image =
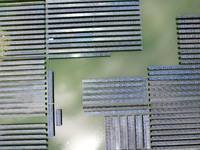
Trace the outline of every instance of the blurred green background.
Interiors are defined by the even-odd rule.
[[[147,76],[147,67],[151,65],[178,65],[178,52],[176,22],[176,16],[180,14],[193,14],[200,13],[200,0],[141,0],[142,25],[143,31],[143,42],[144,50],[142,51],[128,52],[112,53],[112,57],[108,58],[92,58],[52,60],[48,61],[48,67],[55,72],[55,97],[56,107],[63,109],[63,127],[56,127],[56,137],[49,140],[49,150],[105,150],[104,120],[104,116],[88,116],[83,113],[81,96],[82,90],[82,79],[99,78],[132,77],[138,77]]]

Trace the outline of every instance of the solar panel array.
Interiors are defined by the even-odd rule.
[[[143,90],[143,95],[146,91],[146,97],[147,101],[143,101],[142,104],[146,104],[147,115],[141,114],[145,112],[139,112],[136,108],[141,109],[140,106],[134,105],[140,100],[138,99],[128,101],[130,110],[121,114],[116,110],[117,107],[121,107],[127,103],[126,98],[134,95],[136,91],[135,90],[139,91],[138,87],[134,90],[129,86],[123,88],[127,85],[131,85],[131,80],[126,79],[126,81],[120,89],[120,90],[115,87],[114,81],[121,81],[118,79],[109,79],[83,80],[83,101],[84,109],[86,114],[105,114],[105,124],[106,148],[107,150],[116,149],[151,149],[155,150],[172,149],[200,149],[200,120],[199,116],[200,108],[199,96],[200,82],[199,47],[199,30],[200,26],[199,15],[182,15],[177,17],[178,38],[180,61],[181,66],[153,66],[148,68],[149,74],[148,72],[149,77]],[[144,129],[141,123],[142,115],[146,117],[147,122]],[[112,99],[119,96],[116,92],[125,92],[120,95],[120,102]],[[105,113],[107,107],[111,113]],[[139,119],[140,125],[137,124],[137,118]],[[134,115],[136,109],[139,114]],[[96,110],[100,110],[102,111],[97,113]],[[130,129],[130,124],[134,125]],[[121,84],[115,82],[118,86]],[[148,140],[144,140],[145,136]],[[147,130],[146,134],[143,133]]]
[[[46,1],[42,0],[36,1],[27,0],[19,1],[10,0],[10,1],[0,1],[0,25],[1,29],[0,36],[0,89],[0,118],[34,118],[37,124],[33,124],[23,120],[21,124],[4,124],[0,125],[1,140],[0,145],[0,149],[48,149],[47,136],[51,137],[55,136],[55,115],[56,117],[56,126],[62,125],[62,114],[60,108],[55,114],[55,108],[53,98],[53,74],[50,70],[47,74],[46,67],[46,63],[47,59],[64,58],[91,57],[99,57],[110,56],[110,52],[114,51],[135,50],[142,50],[141,24],[139,0],[125,1],[98,1],[94,0],[78,1],[63,0],[59,1]],[[47,120],[41,123],[41,120]]]
[[[68,0],[54,1],[49,0],[45,1],[27,1],[18,2],[10,1],[10,4],[6,1],[2,1],[0,5],[1,9],[0,19],[1,23],[1,33],[0,41],[2,41],[1,48],[3,51],[2,56],[12,56],[20,54],[26,55],[23,57],[28,57],[34,53],[34,55],[46,55],[48,59],[63,58],[92,57],[106,57],[111,55],[110,52],[115,51],[127,51],[142,50],[141,23],[140,8],[140,4],[139,0],[117,1],[93,1],[89,0],[81,1],[72,1]]]
[[[32,64],[33,60],[29,61],[25,61],[21,60],[23,61],[8,61],[0,62],[1,69],[0,76],[0,87],[1,85],[0,98],[1,105],[0,108],[0,118],[5,117],[29,117],[34,116],[32,117],[46,116],[46,82],[44,61],[43,60],[39,61],[35,61],[35,65]]]
[[[21,5],[17,3],[15,3],[10,6],[6,3],[1,3],[0,12],[0,24],[1,28],[0,37],[1,52],[0,65],[0,84],[1,88],[0,95],[0,100],[2,104],[0,112],[0,117],[17,117],[46,116],[46,84],[45,55],[45,49],[44,42],[45,44],[44,32],[45,24],[44,5],[37,2],[31,4],[27,3]],[[35,40],[29,40],[33,38],[33,35]]]
[[[147,82],[147,78],[117,78],[113,79],[98,79],[84,80],[83,83],[83,98],[84,112],[88,114],[101,114],[105,115],[128,114],[147,114],[149,113],[148,108],[148,103]]]
[[[49,58],[62,58],[66,56],[72,56],[79,57],[90,54],[97,55],[105,55],[109,55],[108,53],[102,54],[98,52],[124,51],[137,50],[142,50],[141,25],[140,8],[140,4],[139,0],[83,0],[56,0],[58,1],[51,0],[47,0],[47,31],[48,35],[47,36],[48,50]]]
[[[200,148],[200,136],[199,132],[200,122],[199,113],[200,109],[199,94],[200,84],[199,65],[192,66],[191,64],[186,66],[182,65],[183,66],[161,66],[149,67],[150,93],[150,121],[151,141],[151,145],[153,149],[173,149],[196,148]]]
[[[83,109],[86,114],[99,115],[105,115],[106,145],[106,150],[117,149],[160,149],[158,150],[167,149],[179,149],[200,148],[200,136],[199,132],[200,122],[199,114],[200,108],[199,96],[200,82],[200,65],[182,65],[180,66],[153,66],[148,68],[149,72],[149,83],[147,82],[147,78],[127,78],[105,79],[92,79],[83,81]],[[132,127],[129,132],[129,125],[132,124]],[[145,94],[145,98],[141,96]],[[141,121],[143,117],[143,122]]]
[[[126,116],[122,115],[124,116],[106,116],[105,119],[105,125],[106,145],[106,150],[112,150],[110,149],[117,150],[123,150],[127,149],[131,150],[142,149],[150,149],[150,139],[149,120],[149,116],[147,115],[141,116],[143,115],[135,115],[137,116],[130,115]]]
[[[3,150],[8,150],[12,149],[19,150],[25,149],[34,150],[46,150],[48,149],[47,130],[47,125],[45,124],[3,124],[1,125],[0,126],[0,140],[1,138],[0,145],[0,149]]]
[[[1,46],[0,49],[2,50],[1,54],[3,58],[1,59],[6,60],[32,60],[45,59],[46,48],[45,47],[46,40],[45,39],[45,6],[42,2],[37,2],[33,3],[33,1],[30,5],[30,3],[11,3],[13,4],[6,3],[1,3],[0,8],[0,24],[1,28],[0,37]]]
[[[199,47],[200,49],[200,15],[196,14],[197,15],[181,15],[177,17],[178,38],[179,43],[178,41],[180,52],[179,50],[180,58],[180,64],[199,64],[200,62],[200,55],[199,57],[200,52]]]
[[[55,120],[53,94],[53,73],[46,71],[46,59],[65,58],[88,57],[110,56],[110,52],[119,51],[142,50],[140,6],[139,0],[61,0],[34,1],[26,0],[18,2],[11,1],[0,1],[0,4],[0,79],[0,118],[35,118],[37,123],[31,123],[27,120],[20,123],[7,124],[5,123],[0,125],[0,149],[48,149],[48,142],[47,138],[55,136]],[[83,103],[85,113],[96,115],[105,115],[106,150],[117,149],[179,149],[200,148],[200,120],[199,115],[200,107],[199,98],[200,80],[199,52],[200,45],[199,38],[200,20],[199,15],[182,15],[177,17],[180,62],[181,66],[159,66],[149,67],[149,78],[127,78],[83,80]],[[60,126],[62,124],[61,111],[59,108],[56,115],[56,125]],[[41,122],[41,119],[48,120]]]
[[[144,114],[149,114],[148,84],[147,78],[115,78],[111,79],[97,79],[83,80],[83,109],[86,114],[99,115],[105,115],[105,125],[106,147],[107,150],[116,149],[122,150],[127,149],[145,149],[150,148],[150,139],[149,120],[149,116]]]
[[[37,2],[13,3],[1,2],[0,7],[0,25],[1,29],[0,36],[0,47],[1,51],[0,64],[0,118],[13,118],[21,119],[21,123],[5,124],[1,123],[0,128],[1,140],[0,145],[0,149],[6,150],[9,149],[48,149],[47,132],[47,123],[40,120],[46,120],[47,112],[47,93],[46,56],[45,24],[45,3]],[[37,124],[30,123],[29,118],[32,118]]]

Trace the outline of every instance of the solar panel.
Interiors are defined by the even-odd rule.
[[[141,116],[143,115],[135,115],[137,116],[131,115],[127,115],[129,116],[105,116],[105,125],[106,145],[106,150],[117,149],[129,149],[133,150],[140,149],[150,149],[150,139],[149,120],[149,116],[147,115]]]
[[[45,67],[45,63],[43,62],[39,62],[34,65],[26,64],[30,62],[17,63],[15,64],[14,65],[15,61],[9,62],[11,61],[3,61],[5,62],[0,62],[1,69],[0,76],[0,83],[1,87],[0,94],[0,100],[3,104],[1,105],[7,107],[5,110],[2,106],[0,109],[1,114],[0,116],[3,117],[15,117],[19,114],[19,117],[40,116],[45,116],[46,114],[46,83],[45,78],[46,74]]]
[[[0,149],[48,149],[48,138],[55,137],[55,125],[58,126],[62,125],[62,109],[55,109],[53,82],[53,71],[46,71],[46,63],[48,59],[74,58],[85,57],[107,57],[111,55],[111,52],[143,50],[142,49],[140,0],[134,0],[45,0],[22,0],[20,1],[10,0],[0,2],[0,90],[0,118],[15,118],[22,119],[22,123],[4,124],[0,124]],[[115,149],[180,149],[199,148],[200,138],[199,100],[200,78],[200,55],[200,39],[200,15],[181,15],[177,17],[178,38],[180,61],[181,66],[159,66],[149,67],[149,78],[126,78],[104,79],[91,79],[83,81],[83,99],[84,113],[92,115],[105,115],[106,150]],[[34,118],[37,123],[31,123],[25,119]]]
[[[139,0],[111,1],[93,1],[89,0],[83,1],[68,1],[70,0],[57,1],[47,0],[47,27],[48,37],[47,41],[48,45],[48,52],[50,56],[55,55],[59,58],[59,56],[63,58],[61,54],[78,54],[85,53],[104,52],[136,50],[142,50],[141,25],[140,8],[140,4]]]
[[[200,16],[197,14],[194,14],[190,15],[181,15],[177,17],[178,38],[178,42],[180,51],[179,50],[180,58],[180,64],[199,64],[200,62],[199,58],[200,50],[199,52],[200,44],[200,22]]]
[[[199,65],[191,65],[183,66],[161,66],[149,67],[150,93],[150,123],[151,139],[151,143],[152,149],[172,149],[195,148],[199,148],[199,131],[198,126],[200,126],[199,111],[200,111],[199,104]]]
[[[46,119],[44,132],[41,130],[46,136],[51,137],[55,136],[55,120],[53,94],[53,75],[52,71],[46,72],[46,62],[48,59],[67,58],[90,57],[108,57],[112,51],[137,50],[142,50],[140,6],[139,0],[125,1],[80,1],[51,1],[37,0],[39,1],[26,0],[18,1],[10,0],[0,2],[0,24],[1,28],[0,37],[0,87],[1,85],[0,100],[1,104],[0,109],[0,118],[41,118],[35,121],[41,123],[40,119]],[[26,135],[15,135],[3,136],[10,141],[0,141],[0,149],[47,149],[47,140],[37,140],[36,133],[28,135],[26,140],[23,139]],[[23,120],[21,127],[25,127],[30,128],[23,132],[32,133],[33,125]],[[61,111],[58,108],[56,115],[56,122],[58,126],[62,125]],[[15,138],[24,140],[11,142]],[[18,134],[19,131],[24,131],[20,129],[12,134]],[[43,137],[38,130],[39,134],[38,137]]]
[[[18,150],[25,149],[34,149],[34,150],[38,149],[43,150],[48,148],[47,145],[48,145],[47,136],[47,125],[43,123],[44,124],[1,124],[0,127],[0,139],[1,137],[0,145],[0,149],[5,150],[14,149]]]
[[[48,93],[47,91],[48,95],[48,133],[49,137],[51,137],[55,136],[55,125],[54,120],[55,122],[54,116],[55,118],[54,102],[54,93],[53,86],[54,88],[53,81],[53,73],[52,71],[48,71],[48,75],[47,73],[48,79]]]
[[[148,103],[147,82],[147,78],[118,78],[114,79],[98,79],[84,80],[83,83],[83,102],[84,108],[83,108],[85,113],[90,114],[114,115],[119,114],[117,115],[124,114],[143,114],[148,113]]]

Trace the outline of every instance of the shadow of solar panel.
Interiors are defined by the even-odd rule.
[[[130,114],[143,114],[148,113],[148,103],[147,82],[147,78],[118,78],[114,79],[104,79],[88,80],[84,80],[83,83],[83,98],[84,112],[88,114],[101,114],[105,115]]]
[[[177,17],[178,38],[178,42],[180,51],[179,50],[180,58],[180,64],[199,64],[200,62],[200,55],[199,57],[200,52],[199,47],[200,49],[200,15],[196,14],[197,15],[182,15]]]
[[[150,88],[149,86],[150,94],[150,121],[151,141],[151,145],[153,149],[179,149],[200,148],[199,144],[200,142],[199,135],[200,120],[199,115],[200,107],[199,97],[200,99],[199,92],[200,85],[199,82],[199,66],[190,65],[186,66],[163,66],[149,67],[149,72]]]
[[[140,4],[139,0],[111,1],[107,1],[105,0],[101,1],[93,0],[95,1],[87,0],[81,1],[61,0],[57,1],[47,0],[47,19],[48,17],[47,23],[48,37],[47,41],[49,50],[48,51],[50,58],[54,56],[63,58],[61,54],[79,54],[88,52],[88,53],[92,54],[95,52],[106,52],[119,51],[138,50],[142,50],[141,25],[140,8]]]

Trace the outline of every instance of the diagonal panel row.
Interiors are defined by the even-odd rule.
[[[58,58],[62,56],[62,54],[79,54],[87,52],[91,53],[96,52],[108,52],[117,51],[138,50],[142,50],[141,25],[140,8],[140,4],[139,0],[111,1],[102,1],[98,0],[90,1],[92,0],[78,1],[65,0],[57,1],[47,0],[47,10],[48,18],[47,22],[48,38],[48,51],[50,58],[54,55]]]
[[[115,114],[113,115],[120,114],[144,114],[149,112],[148,109],[148,101],[147,82],[147,78],[118,78],[114,79],[104,79],[84,80],[83,83],[83,98],[84,112],[88,114],[95,114],[110,115]]]
[[[200,62],[200,55],[199,57],[200,52],[199,47],[200,49],[200,15],[196,15],[181,15],[177,17],[178,38],[178,42],[180,51],[179,50],[180,58],[180,64],[199,64]]]
[[[47,133],[47,124],[1,124],[0,127],[0,140],[1,138],[0,145],[0,149],[3,150],[8,150],[12,149],[19,150],[25,149],[34,150],[46,150],[48,149],[47,144],[48,146]]]
[[[200,129],[199,131],[200,123],[200,119],[199,115],[200,109],[199,95],[200,83],[200,65],[194,65],[196,66],[190,65],[186,66],[161,66],[149,67],[150,93],[150,121],[151,141],[151,145],[153,149],[161,149],[159,150],[168,149],[173,149],[196,148],[200,148]]]

